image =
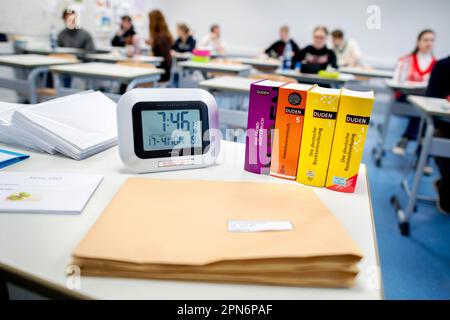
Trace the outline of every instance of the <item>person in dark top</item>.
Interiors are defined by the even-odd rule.
[[[165,70],[165,74],[161,75],[161,81],[168,81],[170,77],[172,62],[171,50],[173,43],[173,38],[169,30],[164,16],[160,10],[154,10],[149,13],[149,29],[150,39],[147,40],[147,42],[152,48],[154,56],[158,56],[163,57],[163,61],[160,67]]]
[[[289,33],[289,27],[286,25],[281,27],[279,33],[280,35],[280,39],[272,44],[272,45],[264,51],[270,57],[278,59],[283,56],[289,52],[293,55],[299,51],[300,49],[296,42],[290,38]]]
[[[448,57],[437,62],[431,74],[428,85],[426,95],[431,97],[447,99],[450,103],[450,55]],[[435,157],[435,161],[442,177],[435,182],[435,187],[438,193],[437,207],[440,212],[447,215],[450,215],[450,159],[448,158]],[[435,128],[436,126],[435,136],[443,138],[450,139],[450,121],[439,120],[435,120]]]
[[[322,26],[319,26],[314,29],[313,34],[313,43],[302,49],[294,55],[292,61],[291,68],[294,69],[298,61],[302,64],[301,71],[305,73],[316,73],[322,70],[326,70],[328,66],[330,66],[337,69],[337,59],[334,51],[326,47],[327,40],[329,33],[326,27]]]
[[[172,50],[176,52],[177,53],[182,53],[191,52],[195,49],[196,45],[196,41],[191,34],[189,27],[185,24],[181,23],[177,25],[177,32],[178,38],[175,42],[172,48]]]
[[[92,36],[86,30],[82,29],[77,26],[77,15],[75,11],[71,9],[65,9],[62,17],[66,24],[66,28],[59,33],[57,41],[59,47],[65,47],[83,49],[89,52],[95,51],[95,47]]]
[[[115,35],[110,44],[115,47],[123,47],[133,45],[135,48],[139,46],[139,38],[136,32],[132,23],[132,19],[129,15],[124,15],[121,19],[120,29]]]

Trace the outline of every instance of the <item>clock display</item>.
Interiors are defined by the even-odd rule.
[[[144,151],[153,151],[202,147],[202,124],[200,114],[200,110],[192,109],[173,109],[171,110],[150,110],[142,111],[141,117],[142,121],[143,147]]]

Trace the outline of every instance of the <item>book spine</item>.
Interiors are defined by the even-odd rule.
[[[244,170],[258,174],[268,174],[270,169],[271,156],[272,152],[272,135],[275,124],[277,102],[279,87],[273,87],[261,86],[256,84],[252,84],[250,94],[246,143],[246,153]]]
[[[342,96],[340,102],[339,110],[337,118],[334,139],[330,160],[326,185],[327,188],[336,191],[348,193],[353,193],[355,190],[359,169],[363,154],[364,146],[369,125],[370,117],[373,107],[374,100],[348,96]]]
[[[298,160],[301,143],[304,118],[307,96],[307,91],[303,91],[285,88],[280,88],[278,101],[274,137],[272,148],[272,157],[270,174],[275,177],[283,178],[289,180],[295,180],[297,175]]]
[[[334,132],[339,102],[339,95],[322,94],[310,91],[307,95],[307,99],[305,116],[302,142],[300,152],[297,174],[297,182],[312,186],[323,187],[325,186]]]

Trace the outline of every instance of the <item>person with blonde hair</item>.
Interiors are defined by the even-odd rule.
[[[321,70],[326,70],[330,66],[337,69],[337,59],[334,51],[327,47],[327,41],[329,34],[328,29],[324,26],[317,26],[313,31],[313,39],[312,44],[307,46],[299,51],[292,59],[292,69],[299,61],[301,64],[301,71],[305,73],[317,73]]]
[[[290,37],[290,33],[289,26],[285,25],[280,28],[279,33],[280,39],[273,43],[270,47],[265,50],[265,53],[270,57],[278,59],[283,56],[287,56],[292,54],[291,59],[294,54],[300,50],[300,49],[296,42]]]

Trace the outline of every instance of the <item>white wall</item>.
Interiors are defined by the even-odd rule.
[[[139,3],[145,15],[151,8],[159,8],[166,14],[172,27],[178,22],[187,22],[199,38],[208,32],[210,24],[216,22],[222,25],[223,35],[230,51],[254,54],[261,51],[277,38],[279,25],[287,23],[291,26],[293,37],[302,45],[306,45],[310,40],[312,28],[319,24],[325,24],[331,29],[338,27],[344,29],[349,36],[358,40],[368,60],[377,64],[391,64],[401,55],[412,50],[417,34],[421,29],[431,27],[437,31],[436,56],[441,57],[450,54],[449,20],[450,0],[295,0],[278,0],[274,1],[256,0],[121,0],[121,2]],[[61,26],[60,12],[65,5],[74,2],[71,0],[0,0],[0,32],[46,36],[52,22]],[[366,25],[367,17],[366,10],[369,5],[378,5],[381,10],[381,30],[369,30]],[[94,13],[94,0],[84,0],[83,26],[90,31],[95,28]],[[143,36],[146,37],[146,28],[142,27]]]
[[[29,36],[47,41],[51,25],[55,25],[58,30],[64,27],[63,22],[61,18],[63,10],[69,6],[74,7],[80,12],[81,20],[81,26],[92,33],[98,42],[109,42],[110,37],[116,30],[116,25],[110,30],[105,30],[98,27],[96,16],[100,13],[93,0],[0,0],[0,32]],[[119,6],[123,9],[130,8],[125,13],[133,15],[141,12],[145,20],[140,23],[136,23],[139,30],[143,38],[146,38],[148,33],[148,21],[147,16],[149,11],[154,8],[160,8],[165,11],[167,0],[109,0],[113,7]]]
[[[206,33],[210,24],[216,22],[221,24],[224,39],[233,51],[255,52],[268,46],[278,35],[278,26],[288,23],[291,27],[293,37],[303,46],[310,42],[312,28],[319,24],[324,24],[330,28],[342,28],[349,36],[357,39],[369,60],[382,63],[391,63],[399,56],[412,50],[415,43],[415,38],[420,30],[431,27],[436,30],[438,37],[436,45],[436,56],[442,57],[450,54],[450,38],[449,34],[450,26],[450,1],[446,0],[289,0],[278,0],[272,1],[258,0],[168,0],[168,10],[169,20],[173,24],[181,20],[189,23],[199,36]],[[366,26],[367,17],[366,10],[369,5],[378,5],[381,10],[381,30],[369,30]]]

